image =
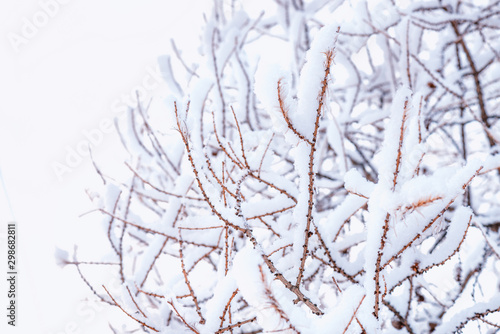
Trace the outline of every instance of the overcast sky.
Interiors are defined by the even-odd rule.
[[[170,51],[170,38],[176,38],[180,46],[196,45],[203,11],[210,1],[195,0],[183,1],[157,0],[112,0],[103,2],[95,0],[28,0],[24,1],[1,1],[0,6],[1,37],[0,56],[0,168],[8,195],[0,188],[0,202],[2,275],[6,275],[6,223],[15,219],[18,224],[18,317],[18,327],[13,331],[3,316],[0,328],[8,328],[7,333],[104,333],[107,316],[98,305],[84,301],[89,291],[79,279],[73,267],[62,268],[55,265],[54,254],[55,247],[71,250],[73,244],[83,240],[92,241],[91,229],[96,227],[95,216],[78,217],[92,207],[84,190],[99,182],[87,156],[80,154],[89,141],[94,148],[94,156],[111,170],[118,164],[122,156],[109,124],[131,97],[134,90],[142,88],[153,94],[161,87],[155,70],[157,57]],[[1,279],[2,305],[6,305],[7,279]],[[11,203],[12,212],[9,208],[7,196]]]

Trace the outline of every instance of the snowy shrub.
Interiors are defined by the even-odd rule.
[[[98,169],[103,181],[102,197],[94,202],[103,217],[111,253],[103,255],[108,265],[90,264],[114,273],[121,283],[121,291],[85,277],[88,264],[77,259],[72,263],[98,298],[120,309],[146,333],[445,333],[498,331],[500,304],[499,282],[500,170],[499,140],[500,74],[500,1],[388,1],[284,0],[264,3],[215,0],[213,12],[206,19],[198,55],[183,55],[175,46],[173,55],[158,59],[170,90],[162,109],[139,104],[117,128],[129,155],[130,179],[117,180]]]

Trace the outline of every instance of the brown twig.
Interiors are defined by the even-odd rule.
[[[102,286],[110,298],[113,300],[114,304],[115,305],[127,315],[134,320],[143,326],[148,328],[156,332],[160,332],[158,330],[153,327],[148,325],[144,322],[136,318],[129,313],[119,304],[116,301],[103,284]]]
[[[318,104],[313,134],[312,135],[312,140],[308,143],[310,144],[309,161],[308,166],[309,170],[308,175],[309,178],[308,183],[308,194],[309,192],[308,206],[306,220],[306,225],[304,233],[304,240],[303,251],[299,268],[299,272],[296,281],[295,285],[298,289],[300,285],[304,270],[305,262],[307,258],[309,250],[308,247],[309,243],[309,239],[312,234],[310,230],[311,224],[313,220],[314,194],[314,180],[315,176],[314,171],[314,160],[316,149],[316,145],[319,127],[319,124],[323,109],[323,106],[325,102],[326,94],[331,67],[334,56],[334,49],[325,52],[324,76],[322,82],[321,90],[318,95]]]
[[[343,332],[343,334],[345,334],[350,326],[354,318],[355,318],[358,311],[366,296],[363,296],[361,300],[356,308],[353,313],[350,319]],[[358,322],[359,324],[359,321]]]
[[[175,306],[172,301],[168,301],[167,303],[171,306],[179,319],[183,322],[186,327],[190,329],[193,333],[195,333],[199,334],[199,331],[194,328],[193,326],[189,325],[181,314],[180,314]]]
[[[196,309],[196,311],[200,319],[199,323],[203,325],[206,321],[203,316],[196,296],[192,287],[185,268],[183,252],[183,240],[181,234],[181,230],[179,230],[179,256],[181,263],[181,268],[184,278],[184,280],[189,290]]]
[[[256,321],[256,319],[258,318],[254,317],[253,318],[242,321],[240,321],[236,323],[220,329],[215,332],[215,334],[218,334],[223,333],[232,329],[241,327],[242,325]]]
[[[285,103],[283,99],[283,88],[282,79],[279,79],[277,85],[277,89],[278,99],[280,110],[284,119],[287,124],[288,128],[299,138],[303,141],[308,142],[311,146],[311,143],[305,136],[300,133],[292,123],[292,122],[288,115],[288,107]]]

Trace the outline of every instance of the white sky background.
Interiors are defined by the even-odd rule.
[[[14,219],[9,211],[2,188],[0,192],[1,249],[0,254],[2,273],[0,282],[1,320],[0,331],[10,333],[107,333],[107,317],[98,306],[82,301],[89,293],[73,267],[60,268],[55,264],[54,251],[56,246],[69,250],[80,240],[92,241],[93,235],[88,231],[96,232],[96,216],[78,216],[91,208],[85,189],[100,182],[87,156],[59,180],[53,170],[54,162],[65,163],[68,147],[74,148],[87,139],[82,132],[99,129],[100,122],[114,118],[113,105],[127,98],[136,87],[140,86],[156,63],[157,56],[171,52],[170,38],[175,37],[179,47],[185,49],[189,44],[196,46],[203,10],[212,3],[207,0],[174,1],[170,0],[107,0],[67,0],[57,8],[51,8],[53,15],[44,26],[39,20],[37,30],[16,50],[9,40],[9,32],[22,36],[23,25],[43,17],[42,3],[53,3],[57,0],[36,0],[17,1],[0,1],[0,98],[0,166],[18,226],[18,302],[17,326],[14,330],[6,324],[7,287],[6,282],[6,223]],[[118,142],[113,134],[106,134],[103,139],[93,150],[94,156],[108,172],[122,161]]]

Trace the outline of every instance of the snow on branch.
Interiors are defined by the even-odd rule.
[[[168,104],[136,105],[119,124],[119,134],[131,157],[124,163],[130,175],[122,180],[107,174],[93,162],[104,185],[92,199],[102,222],[107,251],[99,261],[89,259],[80,249],[78,257],[58,249],[57,260],[63,266],[74,266],[94,297],[122,311],[131,324],[130,331],[173,333],[452,333],[467,329],[497,329],[500,322],[498,290],[500,183],[498,100],[500,96],[499,30],[500,6],[498,2],[449,1],[445,2],[414,1],[406,6],[397,1],[277,1],[254,15],[247,2],[215,0],[213,11],[206,19],[198,55],[184,55],[173,42],[173,54],[161,58],[169,92]],[[117,279],[115,285],[103,282],[103,271]]]

